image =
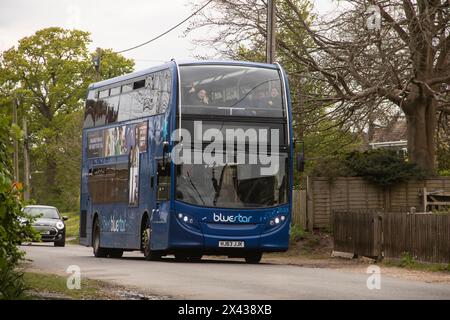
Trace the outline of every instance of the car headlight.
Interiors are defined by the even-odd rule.
[[[64,223],[62,221],[58,221],[56,224],[56,228],[60,230],[64,229]]]

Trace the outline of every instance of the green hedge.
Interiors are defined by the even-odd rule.
[[[20,190],[13,188],[13,182],[10,169],[11,165],[10,161],[11,157],[11,133],[9,125],[6,119],[0,119],[0,299],[14,299],[21,295],[25,287],[21,273],[16,271],[18,264],[24,257],[24,252],[19,248],[19,244],[23,242],[37,239],[37,236],[30,223],[23,222],[25,217],[22,211],[22,203],[20,199],[21,194]]]

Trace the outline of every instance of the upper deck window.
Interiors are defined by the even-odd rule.
[[[183,114],[206,114],[240,116],[277,117],[284,117],[284,112],[280,76],[277,70],[267,68],[224,65],[188,65],[180,67],[181,87],[181,105]]]
[[[141,80],[140,80],[133,83],[133,90],[135,90],[145,87],[145,79]]]
[[[110,96],[112,96],[117,95],[121,93],[121,87],[119,86],[120,87],[115,87],[110,89]]]
[[[100,99],[105,98],[109,96],[109,89],[105,90],[103,90],[99,92],[99,97]]]
[[[90,91],[87,98],[85,110],[85,115],[84,128],[101,126],[120,121],[124,121],[165,113],[169,105],[172,91],[172,78],[170,69],[165,69],[147,75],[143,78],[127,83],[120,84],[109,89],[100,89],[98,97],[95,94],[94,90]]]
[[[124,93],[129,92],[133,90],[133,85],[131,84],[126,84],[122,86],[122,93]]]

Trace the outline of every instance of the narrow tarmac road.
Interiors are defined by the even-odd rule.
[[[381,289],[368,290],[367,286],[368,274],[321,268],[308,268],[296,266],[268,264],[249,265],[237,260],[217,260],[205,258],[200,263],[179,263],[168,257],[159,262],[146,262],[139,252],[125,253],[122,259],[96,258],[92,255],[92,249],[75,245],[71,245],[61,248],[55,247],[51,244],[34,244],[21,247],[27,254],[27,258],[32,260],[31,267],[36,270],[64,275],[68,266],[77,264],[81,269],[81,276],[115,283],[121,285],[134,287],[150,293],[180,299],[249,299],[253,300],[270,299],[450,299],[450,283],[430,283],[393,278],[384,275],[381,268]]]

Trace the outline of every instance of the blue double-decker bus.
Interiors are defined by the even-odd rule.
[[[181,261],[198,261],[204,255],[222,255],[245,258],[248,263],[259,263],[264,252],[286,251],[288,247],[291,211],[293,176],[293,142],[290,94],[285,73],[279,64],[267,64],[233,61],[204,61],[178,63],[173,60],[160,66],[92,84],[88,90],[84,116],[80,208],[80,244],[93,247],[95,257],[121,257],[124,251],[140,250],[147,260],[155,260],[169,254]]]

